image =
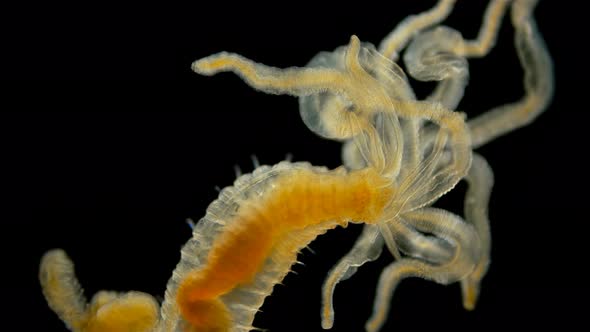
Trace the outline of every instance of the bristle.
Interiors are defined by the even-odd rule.
[[[194,230],[195,224],[195,222],[190,218],[188,218],[184,221],[187,223],[191,230]]]
[[[234,171],[236,178],[238,178],[242,175],[242,171],[239,165],[235,164],[237,165],[234,165]]]
[[[250,156],[253,164],[253,166],[255,169],[261,166],[260,165],[260,164],[258,159],[256,155],[253,154]]]

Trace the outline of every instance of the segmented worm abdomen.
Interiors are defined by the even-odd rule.
[[[247,192],[234,192],[236,207],[228,200],[223,202],[227,208],[220,211],[227,219],[217,220],[218,226],[201,226],[201,230],[208,230],[215,233],[211,242],[204,245],[208,248],[205,258],[204,251],[194,257],[201,256],[201,265],[189,272],[181,279],[177,294],[177,302],[183,317],[197,330],[207,330],[213,328],[224,330],[250,329],[255,312],[272,290],[272,286],[285,276],[296,259],[298,251],[320,234],[338,225],[344,225],[352,220],[367,222],[373,222],[378,219],[385,205],[390,199],[391,191],[386,190],[388,183],[373,170],[365,170],[348,173],[342,171],[330,171],[305,165],[284,163],[282,167],[278,165],[266,171],[271,172],[275,169],[276,173],[253,174],[248,180],[253,186],[248,188]],[[194,235],[206,241],[212,237],[200,233]],[[214,221],[206,217],[204,221],[210,224]]]

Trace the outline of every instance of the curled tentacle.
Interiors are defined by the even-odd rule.
[[[383,240],[379,233],[379,229],[374,225],[365,225],[362,233],[349,253],[342,257],[339,261],[330,271],[323,284],[322,297],[322,327],[329,330],[333,325],[334,317],[333,296],[336,285],[341,281],[349,278],[356,273],[357,269],[366,263],[377,259],[381,253],[383,245]]]
[[[419,259],[430,264],[441,264],[450,261],[454,254],[455,249],[451,243],[439,237],[426,235],[417,230],[406,221],[402,219],[395,222],[385,223],[394,237],[400,252],[411,258]]]
[[[378,283],[372,316],[368,320],[365,326],[368,332],[378,331],[382,326],[389,311],[391,297],[397,286],[402,279],[410,277],[419,277],[435,281],[442,284],[446,284],[460,280],[473,271],[478,259],[479,250],[477,233],[472,226],[466,223],[459,217],[443,210],[431,208],[426,208],[404,214],[404,217],[410,226],[421,232],[433,234],[454,247],[454,254],[450,259],[439,264],[432,264],[422,260],[411,258],[405,258],[397,261],[388,266],[382,273]]]
[[[511,7],[511,18],[515,31],[515,37],[514,42],[519,60],[524,71],[524,81],[525,95],[520,101],[496,107],[469,121],[469,124],[473,147],[476,148],[487,143],[497,137],[530,123],[548,107],[554,92],[554,85],[553,64],[542,36],[539,31],[532,13],[537,3],[535,0],[524,0],[520,1],[513,1]]]
[[[449,109],[455,109],[463,96],[465,88],[467,84],[469,73],[467,60],[462,56],[455,53],[455,51],[463,41],[461,34],[456,30],[446,27],[438,27],[421,34],[414,38],[405,53],[403,58],[409,73],[413,77],[419,80],[426,81],[440,81],[432,95],[427,100],[439,102]]]

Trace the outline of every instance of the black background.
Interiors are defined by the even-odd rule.
[[[430,8],[434,1],[390,1],[383,4],[360,2],[352,6],[341,3],[267,5],[231,4],[222,1],[190,4],[106,3],[98,0],[74,3],[20,3],[19,7],[2,5],[0,76],[7,80],[1,90],[0,146],[2,155],[2,267],[3,325],[7,330],[65,331],[65,327],[47,307],[37,281],[38,261],[46,249],[63,247],[75,261],[78,276],[89,297],[100,289],[137,290],[161,296],[178,258],[181,245],[191,236],[185,218],[199,219],[217,194],[214,188],[232,184],[235,164],[247,172],[252,170],[250,155],[255,154],[262,164],[276,164],[290,152],[295,159],[333,168],[340,164],[340,144],[321,139],[309,131],[300,120],[295,97],[272,96],[254,91],[230,73],[205,78],[190,72],[191,61],[224,49],[276,67],[302,66],[320,50],[330,50],[347,43],[353,33],[364,41],[378,43],[403,17]],[[492,266],[484,282],[478,310],[468,313],[461,308],[459,285],[443,286],[417,279],[405,280],[394,295],[390,317],[383,331],[424,331],[432,329],[479,330],[553,328],[568,331],[584,324],[589,290],[586,263],[587,214],[583,214],[587,187],[586,144],[587,99],[584,50],[587,30],[574,1],[541,1],[535,15],[555,62],[556,94],[551,107],[532,125],[498,139],[478,150],[494,168],[496,181],[490,205],[493,241]],[[351,226],[320,237],[300,256],[305,266],[298,265],[266,301],[254,325],[274,331],[320,331],[320,287],[329,268],[350,249],[361,227]],[[512,29],[506,20],[496,49],[485,59],[470,61],[471,80],[459,109],[473,116],[500,104],[516,100],[522,95],[522,73],[512,45]],[[355,277],[340,284],[335,296],[336,316],[334,331],[360,331],[370,312],[378,273],[393,259],[387,252],[376,262],[364,266]],[[447,22],[469,38],[476,36],[486,2],[461,0]],[[437,205],[460,214],[465,186],[461,184]],[[425,95],[433,85],[413,82],[420,97]]]

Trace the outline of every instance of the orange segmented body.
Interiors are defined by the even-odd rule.
[[[205,265],[187,275],[181,283],[178,290],[177,302],[184,318],[197,331],[228,331],[235,323],[219,298],[239,286],[252,284],[264,269],[265,262],[270,258],[285,269],[283,276],[295,261],[299,250],[320,234],[339,225],[345,226],[349,222],[356,220],[370,223],[378,220],[391,195],[383,195],[384,191],[393,194],[390,183],[371,169],[349,172],[319,172],[311,168],[298,168],[279,175],[262,195],[245,200],[212,245]]]

